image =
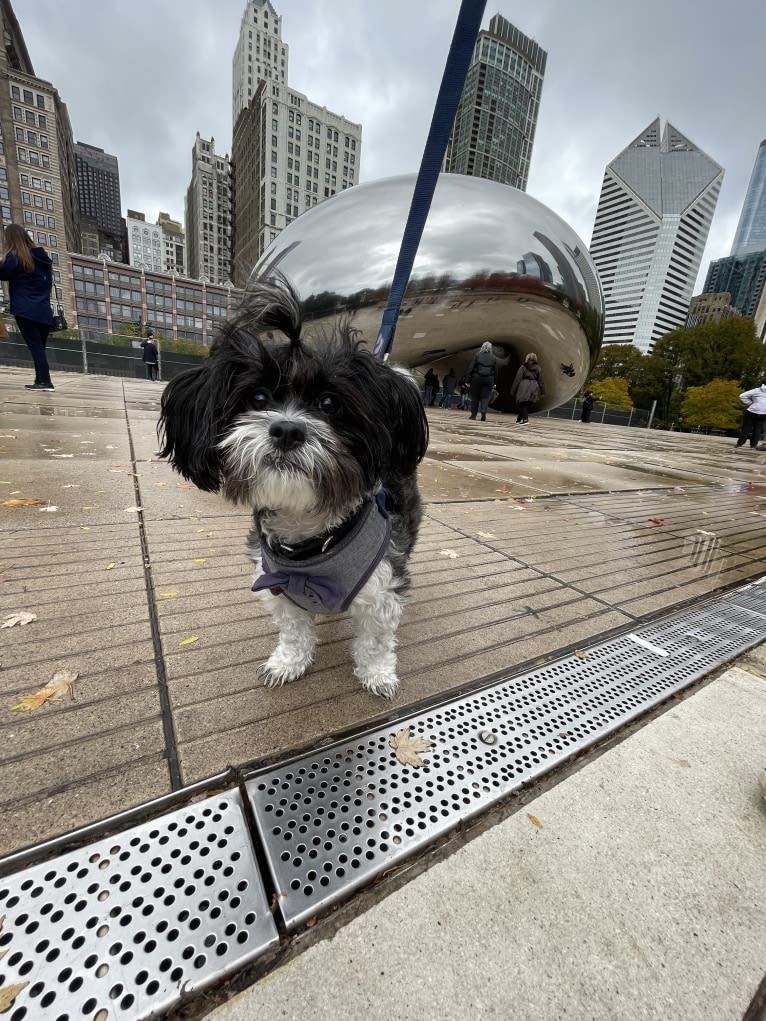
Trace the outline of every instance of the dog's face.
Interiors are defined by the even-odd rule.
[[[331,518],[342,516],[387,477],[412,474],[427,447],[427,422],[418,390],[412,378],[377,361],[370,352],[358,346],[350,332],[340,327],[333,336],[308,345],[295,338],[288,342],[263,341],[260,330],[272,326],[298,333],[300,326],[275,320],[275,303],[270,304],[270,319],[256,310],[248,319],[247,312],[225,330],[213,345],[208,363],[174,378],[163,394],[161,423],[164,429],[164,455],[169,457],[174,467],[203,490],[222,491],[229,499],[260,509],[280,509]]]

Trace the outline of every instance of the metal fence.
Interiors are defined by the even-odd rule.
[[[99,341],[98,335],[89,337],[82,330],[78,338],[63,337],[56,333],[50,333],[46,349],[50,369],[54,371],[67,371],[145,380],[146,374],[139,338],[126,336],[123,344],[106,344]],[[11,322],[7,322],[9,336],[0,338],[0,364],[32,369],[31,356],[20,334],[13,330]],[[163,350],[163,342],[155,337],[159,355],[159,378],[168,381],[181,371],[200,364],[203,355],[183,354]]]
[[[593,407],[591,415],[591,424],[607,424],[646,428],[650,419],[650,411],[633,407],[626,409],[611,407],[606,402],[596,401]],[[575,399],[545,413],[547,417],[576,420],[580,419],[582,411],[582,400]]]

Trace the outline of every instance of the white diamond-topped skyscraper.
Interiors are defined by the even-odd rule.
[[[601,278],[605,304],[605,343],[632,343],[644,353],[650,352],[659,336],[684,325],[722,181],[724,170],[669,122],[662,128],[659,117],[606,167],[589,251]]]

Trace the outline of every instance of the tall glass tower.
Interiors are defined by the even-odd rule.
[[[760,143],[730,255],[741,256],[766,250],[766,139]]]
[[[481,177],[511,185],[521,190],[526,190],[547,56],[544,50],[500,15],[491,18],[489,29],[479,33],[449,141],[443,166],[443,171]]]
[[[662,132],[659,117],[606,167],[589,251],[600,275],[605,301],[605,343],[632,343],[647,354],[660,336],[684,324],[724,173],[722,168],[668,122]]]

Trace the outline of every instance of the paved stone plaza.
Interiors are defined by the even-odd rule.
[[[469,422],[465,412],[430,410],[432,443],[419,475],[428,510],[413,562],[414,593],[400,630],[401,691],[393,707],[363,692],[351,674],[348,619],[323,621],[318,663],[308,676],[279,691],[261,687],[255,672],[275,643],[271,621],[250,592],[250,565],[243,551],[249,516],[183,481],[155,456],[159,384],[59,373],[54,394],[25,392],[26,372],[4,368],[0,382],[0,527],[3,617],[25,609],[38,620],[3,630],[0,677],[0,855],[79,826],[235,765],[305,746],[503,670],[508,672],[715,590],[761,576],[766,566],[766,452],[734,452],[734,440],[537,418],[520,431],[509,416],[492,415],[487,423]],[[78,674],[70,694],[28,712],[12,711],[21,696],[39,692],[60,670]],[[42,505],[6,506],[25,498],[44,501]]]

